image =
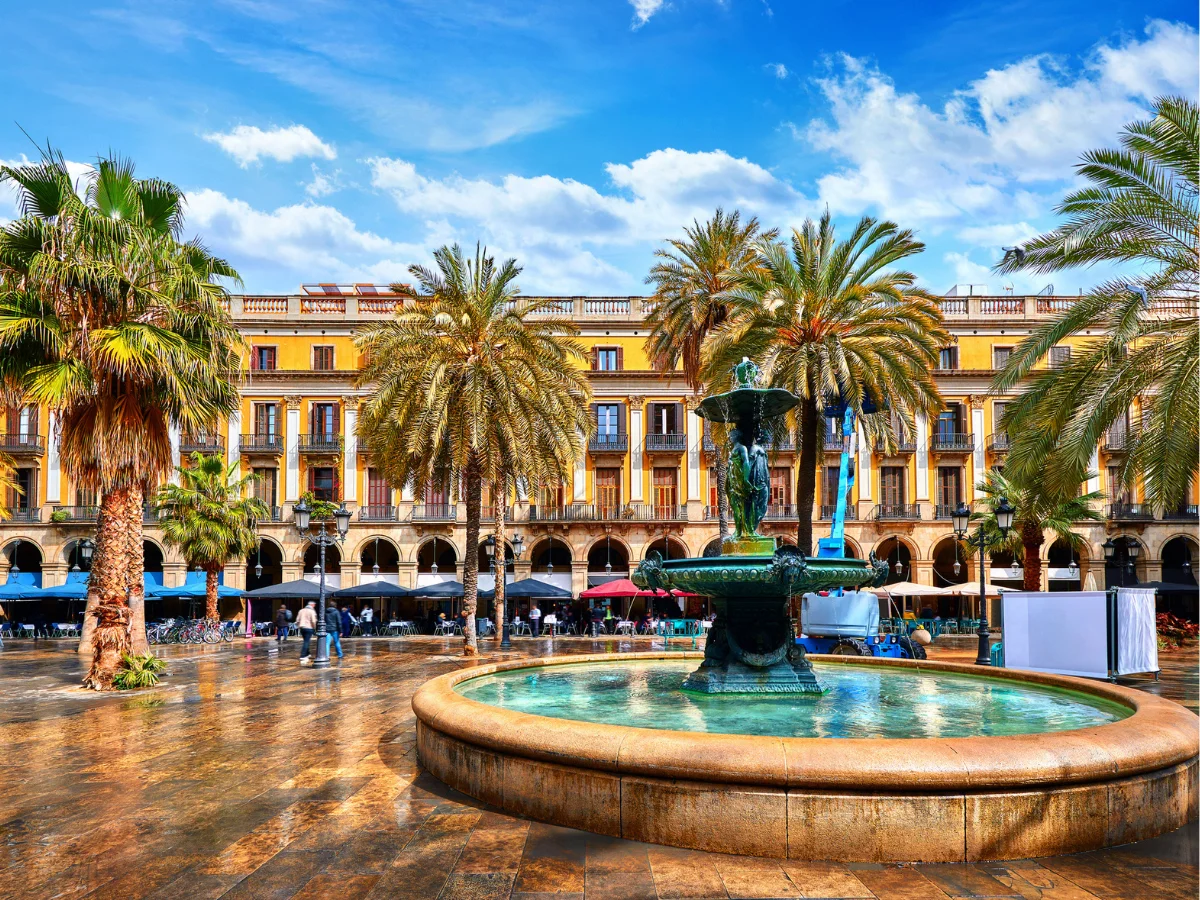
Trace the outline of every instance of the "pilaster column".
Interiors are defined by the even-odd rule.
[[[985,471],[985,452],[984,395],[970,395],[968,399],[971,410],[971,424],[973,435],[974,450],[972,455],[973,471],[972,476],[967,479],[964,492],[964,499],[973,502],[974,498],[974,485],[982,476]]]
[[[703,454],[702,442],[703,432],[703,421],[695,412],[698,407],[700,398],[693,396],[688,398],[685,404],[686,455],[687,477],[686,481],[687,489],[686,499],[689,503],[701,500],[700,489],[700,460]]]
[[[51,503],[62,503],[61,470],[59,440],[56,414],[51,410],[48,415],[47,452],[47,473],[46,502]]]
[[[929,501],[929,428],[928,421],[923,413],[917,413],[915,418],[916,468],[915,502]]]
[[[297,394],[284,397],[286,406],[284,438],[285,454],[285,502],[293,503],[299,500],[299,455],[300,409],[302,398]]]
[[[629,400],[630,444],[630,459],[631,469],[629,501],[634,503],[643,501],[643,442],[644,438],[643,419],[645,398],[641,396],[630,396]]]
[[[171,484],[179,484],[179,476],[176,469],[181,463],[181,453],[180,449],[181,439],[180,429],[178,424],[173,423],[169,425],[169,438],[172,470],[169,479]]]
[[[572,501],[576,503],[583,503],[586,499],[586,442],[582,442],[582,434],[580,434],[581,440],[585,449],[574,461],[573,480]]]
[[[571,574],[572,578],[571,591],[574,596],[578,596],[583,591],[587,589],[587,559],[581,561],[573,560],[571,564]]]
[[[354,397],[342,397],[345,414],[342,490],[344,500],[349,503],[357,502],[357,489],[358,485],[357,470],[357,439],[356,435],[358,412],[358,400]]]
[[[230,413],[227,424],[227,461],[230,466],[239,463],[240,459],[241,407]]]
[[[857,427],[858,445],[858,470],[856,480],[856,485],[858,489],[858,496],[860,501],[870,501],[872,497],[872,449],[865,436],[860,422]]]

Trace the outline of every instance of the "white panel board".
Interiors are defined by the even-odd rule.
[[[1120,588],[1117,595],[1117,675],[1159,672],[1157,645],[1155,591],[1150,589]]]
[[[1049,673],[1101,678],[1108,678],[1108,640],[1106,592],[1010,592],[1002,595],[1004,660],[1006,668],[1023,669]]]

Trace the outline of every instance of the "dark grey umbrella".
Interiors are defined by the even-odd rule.
[[[331,595],[337,599],[376,599],[405,597],[410,595],[410,591],[393,583],[382,581],[373,581],[336,591]]]
[[[552,584],[533,578],[529,578],[507,583],[505,592],[506,597],[519,598],[553,599],[560,600],[569,599],[573,596],[570,591],[558,587]],[[485,592],[480,592],[480,596],[489,599],[494,596],[494,590]]]
[[[318,583],[300,579],[269,586],[246,592],[244,596],[254,599],[303,600],[318,600],[320,595],[320,588]],[[327,587],[326,591],[327,597],[332,595],[332,591]]]
[[[457,581],[444,581],[417,587],[408,592],[410,596],[422,598],[437,599],[449,599],[462,598],[464,594],[464,587],[462,583]]]

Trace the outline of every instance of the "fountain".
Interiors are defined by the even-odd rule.
[[[729,853],[848,862],[951,862],[1024,858],[1089,850],[1153,837],[1197,818],[1197,717],[1176,703],[1131,689],[1069,677],[919,660],[821,656],[816,670],[795,639],[787,601],[801,592],[860,588],[886,579],[886,562],[824,556],[839,534],[810,559],[759,534],[769,490],[761,424],[796,405],[790,392],[755,387],[757,369],[743,360],[732,392],[703,400],[698,414],[732,426],[728,493],[736,529],[718,557],[662,560],[653,554],[640,565],[633,579],[645,588],[678,588],[712,597],[718,614],[702,653],[674,651],[539,658],[471,667],[432,679],[413,695],[419,761],[431,774],[468,795],[517,815],[634,840]]]
[[[759,368],[746,358],[734,368],[735,389],[727,393],[703,399],[696,413],[709,421],[732,425],[726,491],[735,525],[734,535],[724,541],[720,557],[663,560],[654,552],[637,569],[632,579],[639,587],[664,590],[677,588],[711,598],[716,615],[706,642],[704,661],[684,682],[684,689],[708,693],[819,693],[823,692],[802,647],[796,642],[789,607],[790,598],[804,592],[882,584],[887,578],[887,562],[846,558],[807,558],[793,547],[776,548],[774,539],[759,534],[758,529],[766,513],[770,482],[767,453],[761,442],[763,419],[779,417],[798,405],[799,399],[786,390],[757,388]]]

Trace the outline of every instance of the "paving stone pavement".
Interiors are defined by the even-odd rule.
[[[296,640],[277,655],[269,638],[223,645],[161,648],[171,668],[160,688],[134,695],[94,695],[78,689],[80,666],[69,641],[9,641],[0,652],[0,898],[337,898],[507,898],[525,900],[808,897],[912,900],[999,897],[1026,900],[1125,900],[1129,898],[1194,899],[1200,886],[1195,824],[1166,837],[1116,850],[1048,859],[972,865],[848,865],[735,857],[631,842],[515,818],[455,793],[422,772],[416,761],[411,695],[424,680],[464,665],[455,642],[430,638],[348,639],[345,658],[323,673],[298,666]],[[1164,677],[1128,681],[1197,707],[1197,658],[1193,648],[1164,656]],[[513,656],[649,649],[649,639],[520,640]],[[486,640],[482,660],[503,659]],[[934,647],[933,658],[958,658]]]

